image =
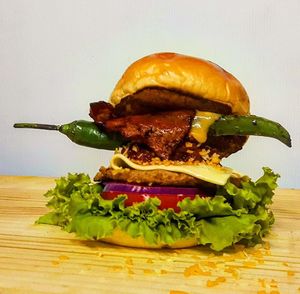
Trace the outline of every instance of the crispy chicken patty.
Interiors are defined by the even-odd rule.
[[[99,171],[96,175],[94,179],[96,181],[114,181],[132,183],[138,184],[166,186],[196,187],[197,186],[212,188],[214,185],[208,183],[196,178],[192,176],[181,173],[174,172],[162,170],[143,171],[135,170],[127,168],[115,170],[110,168],[101,167]]]

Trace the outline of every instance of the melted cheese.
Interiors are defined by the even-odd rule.
[[[191,135],[200,143],[205,143],[207,139],[207,135],[209,128],[220,116],[219,114],[209,112],[197,111],[191,126],[190,135]]]
[[[202,180],[207,182],[219,185],[225,185],[228,179],[236,174],[233,170],[227,167],[215,166],[208,165],[204,164],[192,165],[141,165],[133,162],[125,156],[121,154],[115,154],[111,160],[110,164],[113,169],[131,168],[137,170],[145,171],[154,170],[163,170],[177,172],[186,174]]]

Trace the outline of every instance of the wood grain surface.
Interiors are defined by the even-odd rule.
[[[196,247],[191,249],[169,250],[147,250],[119,247],[99,242],[83,241],[63,231],[59,227],[34,224],[35,220],[47,211],[43,195],[45,191],[54,185],[54,178],[4,176],[0,176],[0,293],[164,293],[168,294],[201,293],[300,293],[300,190],[277,189],[272,208],[276,218],[276,222],[271,233],[266,239],[265,243],[254,248],[244,248],[239,246],[218,254],[204,247]]]

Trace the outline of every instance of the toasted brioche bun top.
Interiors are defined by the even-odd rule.
[[[230,106],[233,114],[238,114],[242,115],[249,114],[249,99],[245,89],[239,81],[232,75],[217,65],[209,61],[197,58],[174,53],[157,53],[141,58],[128,67],[111,94],[110,101],[114,106],[120,103],[122,99],[139,91],[145,88],[154,87],[159,87],[177,91],[189,94],[196,98],[199,97]]]

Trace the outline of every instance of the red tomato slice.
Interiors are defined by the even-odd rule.
[[[128,198],[125,201],[125,206],[130,206],[134,204],[135,203],[143,202],[149,198],[154,198],[154,197],[158,198],[161,202],[160,206],[158,207],[161,209],[173,208],[175,212],[179,212],[181,208],[177,207],[178,202],[183,200],[184,198],[188,197],[194,200],[195,196],[195,195],[170,194],[154,194],[144,193],[128,192],[110,191],[106,191],[101,193],[102,198],[106,199],[107,200],[111,200],[117,197],[118,195],[122,194],[126,194]],[[200,197],[204,197],[209,195],[201,193]]]

